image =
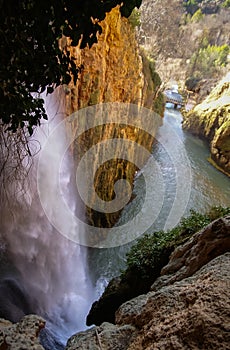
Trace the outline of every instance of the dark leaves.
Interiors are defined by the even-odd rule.
[[[140,5],[141,0],[108,0],[104,1],[94,0],[49,0],[45,1],[29,0],[10,0],[1,2],[0,21],[1,25],[0,30],[0,74],[1,78],[0,89],[0,117],[10,130],[15,131],[19,128],[27,128],[31,135],[35,126],[39,125],[41,118],[47,119],[44,109],[43,100],[34,98],[32,94],[47,91],[47,94],[53,93],[54,88],[62,84],[69,84],[72,76],[75,85],[78,77],[79,69],[67,50],[60,51],[58,39],[65,35],[72,40],[71,46],[76,46],[81,38],[81,48],[90,47],[97,41],[97,33],[101,33],[101,27],[98,21],[105,19],[105,14],[118,4],[123,4],[121,9],[123,15],[128,16],[134,7]]]

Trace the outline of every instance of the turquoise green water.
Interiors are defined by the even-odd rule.
[[[174,204],[174,216],[183,211],[183,216],[188,215],[191,208],[203,212],[216,205],[230,206],[230,178],[220,172],[211,165],[207,160],[209,153],[208,145],[203,141],[196,137],[182,130],[181,124],[182,118],[180,112],[172,109],[167,109],[165,113],[164,124],[158,132],[164,134],[169,131],[168,140],[156,143],[153,148],[153,154],[152,156],[159,167],[164,186],[163,204],[159,213],[156,219],[146,232],[150,233],[164,228],[165,224]],[[116,248],[104,249],[96,249],[91,251],[90,258],[90,267],[93,268],[95,280],[97,283],[98,294],[100,294],[106,284],[111,277],[119,274],[120,270],[125,267],[125,255],[127,251],[134,242]],[[155,216],[154,209],[158,204],[158,201],[163,199],[157,196],[158,189],[157,185],[158,179],[153,176],[149,161],[142,170],[137,175],[135,180],[134,193],[137,197],[124,208],[122,215],[117,225],[120,225],[127,222],[138,213],[143,203],[147,191],[155,191],[156,195],[151,203],[151,210]],[[174,141],[169,139],[174,137],[179,138],[181,145],[175,148],[174,159],[172,160],[170,148],[164,147],[165,143],[169,142],[169,147],[173,147]],[[186,155],[188,160],[184,171],[183,168],[184,155],[182,155],[182,148]],[[152,185],[151,189],[145,189],[145,181],[152,177],[152,181],[146,181]],[[177,178],[178,167],[182,170],[182,174]],[[191,182],[188,178],[188,171],[188,167],[191,174]],[[187,188],[191,185],[191,190]],[[136,228],[138,231],[138,223]],[[173,132],[170,133],[171,128]]]

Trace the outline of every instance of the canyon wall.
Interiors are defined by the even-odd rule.
[[[187,113],[184,113],[183,128],[191,132],[195,135],[199,136],[207,140],[210,144],[211,156],[211,162],[228,175],[230,176],[230,73],[228,73],[226,77],[215,87],[207,98],[203,102]]]
[[[154,68],[153,64],[138,47],[135,36],[135,32],[128,19],[121,17],[119,6],[110,12],[102,23],[102,34],[98,36],[98,43],[93,45],[90,49],[71,48],[71,55],[75,57],[77,63],[82,69],[75,86],[73,82],[66,88],[67,108],[67,114],[69,115],[85,107],[94,106],[98,104],[116,102],[132,104],[145,107],[163,116],[164,107],[162,95],[159,91],[161,81]],[[91,164],[94,168],[95,177],[94,182],[95,191],[91,191],[88,195],[88,200],[91,204],[87,206],[87,219],[90,224],[99,226],[112,227],[119,215],[120,211],[105,215],[92,209],[96,194],[106,201],[114,199],[114,184],[119,179],[127,179],[132,186],[135,173],[138,169],[133,162],[120,159],[115,153],[114,157],[99,168],[98,164],[99,158],[106,154],[107,148],[106,143],[99,156],[95,157]],[[94,145],[111,138],[121,138],[134,141],[150,151],[154,140],[153,135],[133,126],[131,121],[128,126],[124,114],[117,112],[117,117],[115,123],[109,123],[109,119],[103,124],[82,133],[74,143],[73,150],[77,165],[82,156]],[[74,117],[71,126],[71,134],[76,135],[79,129],[79,121]],[[131,145],[128,158],[133,159],[135,150]],[[147,159],[142,159],[143,165]],[[96,114],[92,117],[96,120]]]
[[[105,20],[101,23],[102,29],[102,34],[98,36],[98,43],[93,45],[90,49],[79,50],[79,47],[71,48],[71,54],[75,57],[78,64],[84,66],[75,86],[72,82],[68,88],[70,92],[68,96],[68,114],[85,107],[99,103],[114,102],[123,102],[132,103],[144,106],[148,108],[153,108],[155,94],[158,87],[151,78],[151,73],[150,68],[146,67],[146,63],[144,63],[136,40],[134,28],[130,25],[129,20],[121,16],[119,6],[106,15]]]

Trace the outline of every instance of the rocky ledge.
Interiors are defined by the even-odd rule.
[[[184,244],[180,246],[171,254],[169,262],[161,271],[161,275],[154,283],[148,293],[140,295],[122,304],[115,313],[115,324],[105,322],[98,326],[72,336],[67,343],[67,350],[87,349],[122,350],[135,350],[145,349],[149,350],[166,349],[170,350],[189,349],[228,349],[230,341],[230,276],[229,272],[230,260],[230,215],[224,218],[218,219],[196,234]]]
[[[200,104],[190,111],[184,114],[183,128],[207,140],[210,144],[211,156],[211,162],[218,168],[225,173],[230,176],[230,73],[228,73],[226,77],[214,88],[209,96]]]
[[[35,315],[29,315],[23,317],[20,322],[14,324],[9,321],[0,318],[0,349],[3,350],[44,350],[43,346],[39,343],[39,334],[41,330],[45,327],[45,322],[42,318]]]
[[[87,318],[87,324],[90,325],[94,324],[99,325],[103,322],[115,323],[115,313],[119,306],[129,300],[141,294],[147,293],[151,288],[151,284],[157,285],[158,289],[164,285],[175,282],[177,280],[190,276],[200,268],[214,258],[230,250],[230,217],[225,217],[214,221],[202,230],[191,237],[185,244],[181,245],[173,251],[169,249],[165,249],[162,261],[158,264],[158,268],[154,270],[149,278],[142,278],[136,270],[129,270],[124,276],[112,279],[100,299],[93,304]],[[163,276],[158,278],[161,274]]]
[[[120,307],[116,314],[116,324],[104,323],[98,327],[94,327],[87,331],[76,334],[69,339],[66,349],[69,350],[85,349],[96,350],[112,350],[116,349],[123,350],[151,350],[166,349],[170,350],[189,349],[228,349],[230,342],[230,277],[229,273],[230,259],[230,253],[226,253],[214,259],[204,266],[192,276],[159,289],[140,296],[127,302]]]

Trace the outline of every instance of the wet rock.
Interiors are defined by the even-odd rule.
[[[146,293],[151,290],[157,290],[161,287],[183,279],[190,276],[200,269],[204,265],[216,257],[230,250],[230,216],[216,220],[194,235],[185,243],[174,250],[165,251],[164,258],[159,266],[159,271],[155,271],[151,278],[144,279],[137,271],[128,271],[128,273],[120,278],[116,278],[111,281],[100,299],[93,304],[87,318],[87,325],[97,324],[98,325],[105,321],[115,323],[115,313],[121,304],[142,294]]]
[[[27,293],[23,287],[17,279],[18,278],[7,277],[3,277],[0,282],[0,293],[1,297],[0,304],[0,317],[8,320],[12,322],[17,322],[21,320],[24,315],[32,313],[32,310],[30,306],[29,297]]]
[[[134,330],[130,341],[125,349],[130,350],[138,350],[142,349],[153,350],[166,349],[170,350],[187,349],[228,349],[230,340],[230,254],[230,215],[216,220],[197,233],[188,241],[174,250],[170,257],[169,263],[162,269],[161,275],[152,286],[152,291],[127,301],[118,308],[115,315],[115,327],[132,326]],[[118,349],[123,349],[122,345],[116,344]],[[81,336],[83,342],[84,332]],[[106,347],[102,349],[111,349]]]
[[[0,318],[0,349],[3,350],[44,350],[43,346],[39,342],[38,338],[40,330],[45,327],[45,322],[42,318],[35,315],[28,315],[24,317],[19,322],[14,324],[9,321]]]
[[[100,327],[94,327],[84,332],[81,332],[71,337],[67,344],[66,350],[119,350],[157,350],[161,349],[170,350],[199,349],[203,350],[212,349],[229,349],[230,339],[230,276],[229,272],[230,260],[230,253],[225,253],[210,261],[194,274],[189,277],[160,288],[156,291],[152,291],[146,294],[133,299],[123,304],[116,313],[116,324],[103,323]]]
[[[104,322],[108,322],[115,323],[115,313],[119,306],[128,300],[136,296],[145,292],[149,291],[150,285],[149,281],[141,280],[138,276],[131,273],[125,278],[115,278],[111,280],[105,291],[101,297],[98,301],[94,302],[89,313],[87,317],[87,325],[91,325],[94,324],[99,325]]]

